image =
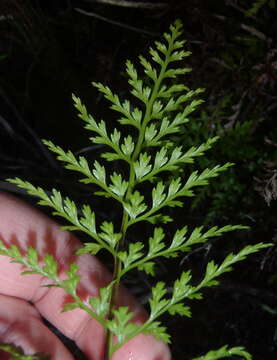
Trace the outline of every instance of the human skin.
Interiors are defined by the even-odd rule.
[[[42,352],[50,355],[52,360],[73,360],[73,357],[57,337],[44,324],[41,317],[45,318],[57,328],[66,336],[75,341],[77,345],[85,354],[89,360],[104,360],[104,351],[105,333],[102,327],[82,309],[76,309],[61,313],[62,306],[71,298],[63,289],[56,287],[47,288],[41,286],[52,282],[41,275],[20,275],[23,269],[22,265],[10,262],[11,258],[0,255],[0,343],[12,343],[23,348],[26,354]],[[61,230],[57,224],[34,208],[12,196],[0,191],[0,238],[6,245],[15,244],[24,252],[30,246],[37,250],[41,257],[50,252],[59,263],[59,274],[63,277],[71,262],[77,262],[81,279],[78,289],[79,296],[84,300],[89,296],[97,296],[99,288],[105,286],[111,278],[110,274],[96,258],[88,254],[77,257],[73,252],[82,245],[71,233]],[[169,349],[166,345],[150,336],[141,334],[131,340],[117,351],[113,356],[113,360],[171,360]],[[143,309],[125,289],[121,287],[120,295],[118,301],[120,305],[128,305],[135,316],[134,321],[141,322],[145,321],[147,315]],[[2,360],[10,358],[0,352],[0,356]]]

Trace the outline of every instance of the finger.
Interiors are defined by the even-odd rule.
[[[171,360],[171,355],[169,349],[165,344],[161,342],[156,340],[153,336],[147,336],[140,334],[132,339],[118,350],[113,356],[112,360]]]
[[[50,330],[42,323],[41,318],[37,310],[27,302],[23,300],[3,295],[0,295],[0,342],[7,344],[15,344],[21,348],[25,354],[33,354],[41,352],[51,356],[51,359],[56,359],[73,360],[72,356],[64,346]],[[2,355],[1,359],[8,358],[7,355]]]
[[[73,252],[80,247],[81,243],[70,233],[60,230],[58,225],[30,206],[7,194],[0,193],[0,212],[1,216],[0,231],[0,239],[8,245],[16,244],[22,252],[32,245],[42,256],[50,252],[59,263],[60,276],[63,276],[70,263],[74,262],[78,264],[82,276],[78,291],[79,295],[85,300],[88,296],[97,296],[99,287],[105,286],[110,280],[111,276],[95,257],[88,255],[76,257]],[[103,352],[105,332],[100,325],[85,312],[81,309],[77,309],[64,313],[60,312],[64,305],[71,298],[60,288],[46,288],[40,286],[51,283],[50,280],[39,275],[21,275],[23,268],[20,264],[11,263],[8,257],[0,256],[0,293],[33,302],[40,314],[46,318],[65,335],[74,340],[80,338],[88,323],[94,341],[88,344],[81,342],[86,349],[91,348],[91,359],[97,359]]]
[[[109,283],[111,276],[99,261],[91,255],[75,256],[74,251],[80,247],[81,243],[70,233],[60,230],[57,224],[31,207],[7,194],[1,193],[0,198],[0,211],[2,220],[0,226],[0,239],[9,244],[14,243],[22,250],[26,250],[30,246],[36,248],[40,254],[51,253],[59,263],[62,277],[71,262],[75,262],[79,266],[81,279],[77,292],[84,301],[90,296],[97,296],[99,287],[103,287]],[[41,285],[47,284],[50,280],[38,275],[27,275],[21,276],[22,266],[18,264],[12,264],[6,256],[0,260],[0,293],[15,296],[33,302],[42,315],[67,336],[74,340],[87,355],[94,360],[103,360],[105,334],[101,326],[83,310],[75,309],[61,314],[61,309],[70,297],[60,288],[42,288]],[[135,313],[137,322],[147,319],[143,308],[122,288],[120,299],[121,304],[130,306],[131,311]],[[168,350],[162,343],[158,342],[158,349]],[[157,344],[151,337],[147,337],[152,345]],[[143,353],[143,347],[137,350]],[[167,356],[161,359],[168,359]]]

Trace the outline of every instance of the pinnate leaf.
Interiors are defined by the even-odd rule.
[[[230,348],[226,345],[219,349],[210,351],[206,354],[196,358],[193,358],[193,360],[213,360],[222,359],[227,357],[240,356],[247,360],[251,360],[252,356],[242,347],[236,347]]]
[[[129,245],[128,252],[127,251],[121,252],[118,253],[118,256],[123,263],[124,268],[128,268],[128,266],[132,263],[136,261],[143,256],[143,252],[141,251],[144,247],[143,243],[139,242],[135,242],[137,243],[132,243]]]
[[[148,257],[152,256],[156,253],[157,253],[165,247],[165,243],[161,241],[163,240],[165,235],[162,228],[155,228],[154,231],[153,237],[150,237],[149,240],[149,250],[147,255]]]
[[[168,312],[170,315],[174,315],[177,314],[182,316],[191,317],[191,314],[190,307],[184,305],[180,303],[172,305],[171,305],[168,310]]]
[[[159,282],[153,287],[152,288],[152,296],[149,301],[151,311],[150,315],[150,319],[156,316],[156,314],[160,312],[161,310],[169,304],[169,300],[164,298],[167,292],[164,282]]]
[[[138,270],[143,271],[147,274],[153,276],[155,275],[155,263],[152,261],[146,261],[148,262],[140,263],[138,266]]]
[[[114,172],[111,176],[110,178],[111,180],[111,184],[109,185],[109,189],[114,193],[120,197],[124,197],[125,193],[127,190],[128,186],[128,182],[122,179],[122,175]]]
[[[78,255],[83,255],[89,253],[92,255],[95,255],[101,250],[102,246],[98,244],[94,243],[85,243],[84,246],[77,250],[76,253]]]
[[[103,232],[99,233],[99,237],[107,243],[113,248],[115,247],[117,243],[120,239],[122,235],[120,234],[122,233],[115,233],[114,230],[114,226],[112,222],[108,222],[106,221],[102,223],[100,227],[102,231]]]
[[[144,196],[140,194],[140,192],[139,191],[135,191],[134,193],[130,195],[130,197],[129,202],[125,203],[124,204],[124,208],[130,217],[131,219],[135,219],[136,217],[142,213],[147,209],[147,205],[144,202]]]
[[[162,326],[160,321],[154,321],[148,326],[147,326],[146,330],[142,331],[147,335],[153,335],[156,339],[161,341],[167,344],[170,344],[171,342],[171,337],[167,332],[167,331],[166,327]]]
[[[134,323],[130,322],[131,318],[133,317],[133,313],[129,311],[128,307],[122,306],[117,309],[113,310],[114,318],[112,321],[107,321],[107,326],[112,333],[116,336],[119,344],[123,343],[126,337],[133,333],[138,329],[138,325]]]
[[[104,318],[107,314],[109,312],[110,300],[111,293],[112,289],[111,283],[107,286],[102,288],[100,288],[98,297],[93,297],[89,298],[89,302],[93,309],[96,313]]]

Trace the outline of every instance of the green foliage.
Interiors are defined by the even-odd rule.
[[[7,55],[3,54],[1,54],[0,57],[0,61],[5,60],[7,57]]]
[[[274,0],[256,0],[258,1],[254,1],[250,9],[249,8],[246,14],[248,15],[246,16],[255,16],[263,6],[267,5],[272,9],[274,9],[276,6],[276,1]]]
[[[20,347],[17,347],[12,344],[0,344],[0,350],[2,350],[8,354],[10,355],[10,360],[50,360],[50,356],[44,355],[44,354],[24,355],[24,353]]]
[[[225,358],[227,357],[238,356],[242,357],[247,360],[251,360],[252,356],[241,347],[236,347],[228,349],[227,345],[222,347],[222,348],[208,352],[206,355],[195,358],[192,360],[215,360]]]
[[[58,264],[52,255],[47,254],[40,260],[37,251],[30,247],[25,255],[13,244],[8,249],[1,241],[0,253],[9,257],[28,268],[23,274],[34,273],[48,277],[52,281],[48,286],[59,286],[72,296],[72,301],[65,305],[63,312],[79,307],[103,325],[108,331],[107,353],[110,359],[115,351],[139,333],[151,334],[167,343],[171,340],[166,328],[157,320],[164,313],[190,317],[191,312],[186,300],[202,298],[201,290],[218,284],[218,277],[232,269],[232,265],[243,260],[249,255],[270,245],[261,243],[247,246],[236,254],[230,253],[219,265],[212,261],[208,263],[205,273],[199,283],[192,282],[192,271],[183,271],[181,276],[174,282],[171,293],[166,283],[159,281],[152,287],[152,294],[149,300],[150,312],[149,318],[143,325],[136,325],[129,321],[134,317],[127,307],[117,307],[114,303],[121,279],[131,270],[137,269],[155,277],[155,259],[175,257],[190,251],[193,246],[207,242],[212,237],[220,236],[224,233],[246,228],[240,225],[215,226],[205,230],[203,226],[190,229],[186,226],[177,230],[169,242],[163,226],[174,219],[164,214],[165,208],[180,207],[184,205],[184,198],[194,198],[196,188],[205,186],[214,178],[232,166],[231,162],[204,168],[200,171],[194,170],[186,175],[181,171],[185,165],[191,166],[197,158],[202,156],[219,140],[218,136],[211,137],[198,146],[178,146],[171,134],[179,134],[182,127],[189,122],[189,116],[203,101],[193,98],[201,93],[202,89],[191,90],[177,80],[191,70],[175,64],[190,54],[183,50],[184,41],[178,39],[182,33],[182,24],[177,20],[168,33],[164,33],[164,42],[155,42],[155,48],[150,48],[149,52],[152,63],[140,55],[140,62],[145,74],[144,78],[140,77],[135,67],[130,61],[126,61],[126,71],[129,78],[130,92],[137,100],[133,105],[130,100],[122,100],[107,86],[97,83],[92,83],[111,104],[110,108],[120,116],[117,120],[120,127],[109,130],[105,121],[96,121],[87,111],[85,106],[77,96],[73,95],[75,107],[87,130],[93,133],[90,139],[93,143],[105,145],[107,150],[100,155],[103,159],[90,164],[84,156],[77,157],[70,151],[66,151],[49,141],[43,143],[64,163],[66,168],[81,174],[81,183],[97,185],[98,189],[94,195],[110,198],[111,202],[117,202],[121,207],[122,214],[121,223],[105,221],[100,224],[90,206],[86,204],[80,207],[67,197],[63,197],[58,190],[46,191],[18,178],[8,180],[40,199],[39,204],[52,207],[54,214],[64,218],[71,224],[63,227],[68,230],[81,230],[92,239],[76,252],[80,255],[89,253],[94,255],[100,251],[108,251],[114,259],[114,276],[111,283],[99,291],[99,295],[84,303],[78,295],[77,289],[80,278],[76,264],[72,264],[66,273],[68,279],[60,280]],[[129,241],[129,231],[135,224],[146,221],[154,225],[153,233],[145,243],[140,241],[133,242]],[[204,359],[216,359],[231,353],[246,356],[241,348],[228,349],[224,347],[217,351],[208,353]],[[112,171],[108,165],[114,161],[125,164],[120,173]],[[142,183],[146,183],[152,190],[146,191]],[[112,336],[117,337],[118,341],[113,343]]]
[[[225,160],[235,162],[236,166],[221,174],[221,181],[212,181],[209,187],[202,187],[197,190],[197,196],[192,200],[191,205],[192,209],[197,215],[202,217],[205,224],[214,223],[216,218],[222,218],[222,213],[226,219],[241,218],[257,206],[257,197],[252,185],[253,178],[257,177],[267,156],[266,152],[262,150],[264,139],[262,133],[259,128],[261,122],[254,119],[248,120],[242,120],[233,113],[232,108],[235,102],[237,108],[242,105],[236,103],[238,100],[235,94],[229,95],[227,94],[215,104],[212,99],[205,109],[198,114],[196,119],[187,126],[181,127],[178,137],[174,137],[172,152],[177,145],[187,143],[190,147],[196,142],[202,143],[211,138],[217,137],[218,139],[209,152],[209,157],[199,157],[197,164],[187,164],[174,171],[175,176],[181,176],[188,168],[192,171],[199,169],[204,169],[212,166]],[[243,198],[243,207],[240,206],[235,216],[234,211]],[[248,191],[251,185],[254,191]],[[204,207],[205,212],[201,211]]]

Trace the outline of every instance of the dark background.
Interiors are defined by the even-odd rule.
[[[121,96],[125,96],[127,90],[124,64],[127,58],[135,61],[168,27],[178,17],[184,23],[184,36],[188,41],[186,46],[192,53],[184,65],[194,70],[183,79],[190,88],[205,87],[205,103],[192,115],[190,124],[184,128],[178,141],[185,147],[199,144],[212,135],[220,135],[221,139],[208,156],[196,162],[196,169],[230,161],[237,165],[212,182],[208,189],[199,189],[197,198],[187,202],[181,210],[169,210],[175,217],[178,225],[188,224],[192,227],[204,224],[208,226],[240,223],[250,226],[250,230],[233,233],[211,242],[178,259],[170,260],[166,267],[162,261],[158,263],[158,277],[167,281],[169,287],[181,270],[192,268],[195,280],[199,280],[207,262],[213,259],[220,261],[231,251],[237,251],[244,245],[263,241],[276,243],[277,149],[277,4],[273,1],[224,0],[126,1],[114,0],[114,6],[105,0],[44,1],[2,0],[0,4],[0,189],[14,193],[30,202],[36,203],[20,190],[5,182],[5,178],[19,176],[47,189],[56,186],[80,204],[90,197],[88,190],[76,181],[77,176],[63,169],[41,143],[41,138],[51,139],[58,144],[92,160],[98,156],[102,149],[89,143],[86,132],[82,129],[71,101],[72,91],[80,97],[97,119],[103,118],[112,125],[114,118],[103,98],[91,85],[92,80],[107,84]],[[219,287],[206,290],[204,301],[192,303],[193,319],[176,317],[163,319],[172,336],[172,351],[174,360],[189,359],[226,344],[246,346],[256,360],[277,359],[277,268],[276,245],[238,265],[232,273],[225,275]],[[143,301],[148,295],[153,280],[141,274],[133,274],[127,281],[127,286]],[[94,208],[100,219],[115,219],[117,210],[94,198]],[[149,230],[146,225],[135,232],[145,237]],[[142,285],[134,284],[139,275]]]

